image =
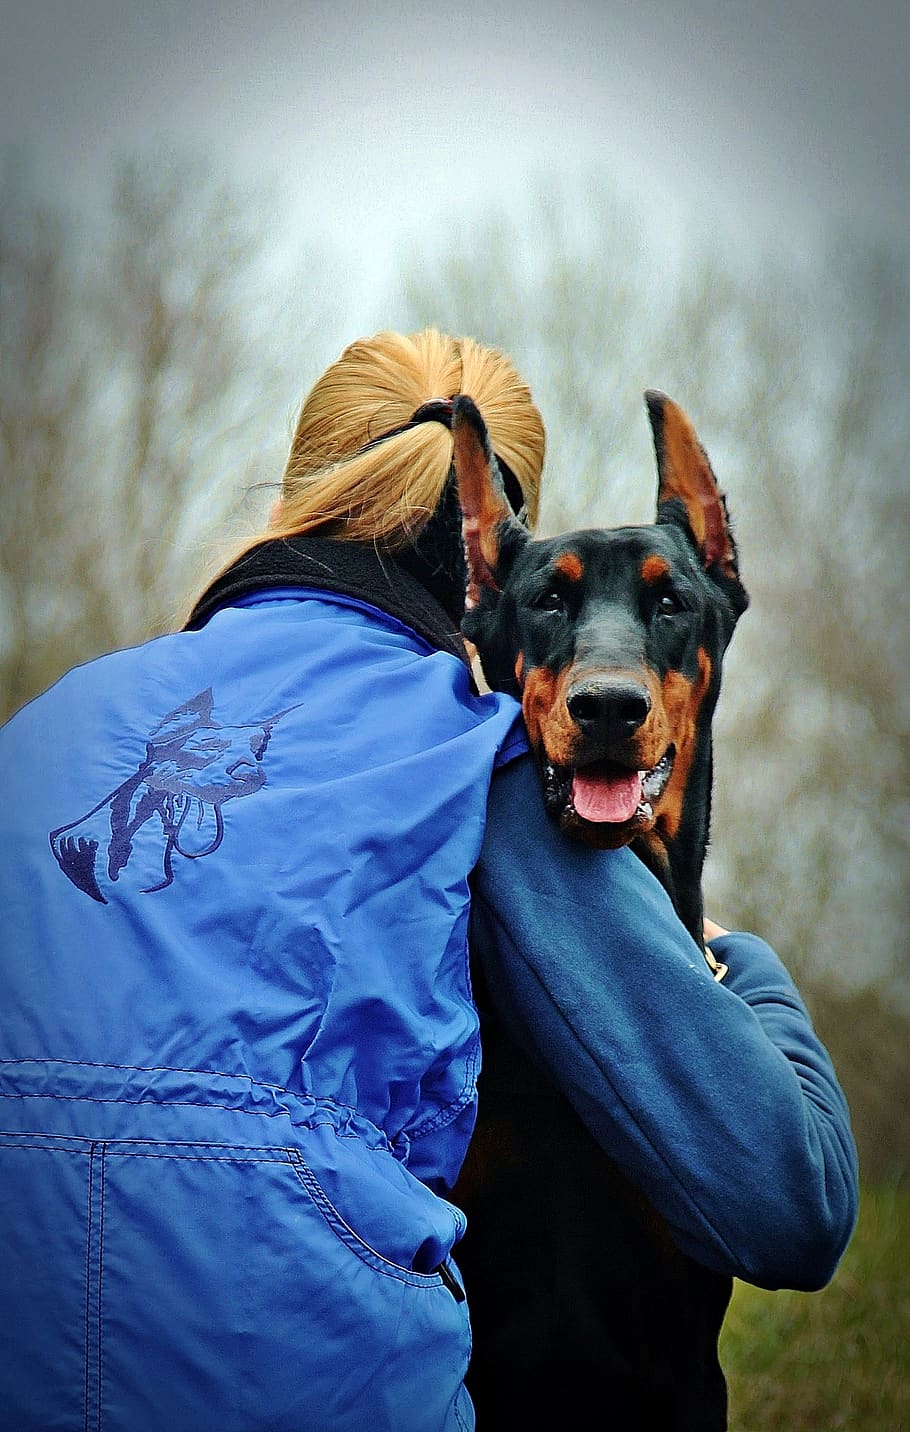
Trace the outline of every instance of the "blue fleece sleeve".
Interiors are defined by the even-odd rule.
[[[495,775],[482,854],[475,874],[472,939],[499,1015],[520,1046],[549,1072],[614,1162],[667,1219],[682,1250],[711,1267],[764,1287],[820,1288],[830,1279],[853,1231],[858,1205],[857,1164],[847,1108],[832,1065],[791,979],[770,947],[754,935],[732,933],[711,943],[730,970],[723,984],[716,983],[660,884],[629,850],[595,851],[564,838],[546,816],[533,763],[523,756]]]

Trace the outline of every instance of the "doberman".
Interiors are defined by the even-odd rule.
[[[704,951],[701,879],[709,832],[712,769],[711,723],[725,650],[747,602],[723,495],[688,417],[671,399],[653,391],[645,394],[659,467],[656,524],[580,531],[535,541],[509,507],[482,416],[468,396],[455,399],[452,424],[468,573],[468,606],[462,630],[477,649],[486,682],[520,700],[548,811],[566,834],[603,849],[629,844],[667,888],[679,916]],[[716,1350],[732,1284],[678,1252],[660,1218],[620,1176],[567,1101],[509,1038],[497,1020],[475,971],[485,1046],[478,1123],[456,1196],[468,1215],[468,1231],[458,1253],[472,1311],[475,1348],[468,1379],[481,1429],[580,1425],[636,1432],[717,1432],[726,1427],[726,1387]],[[725,971],[705,952],[716,978]]]

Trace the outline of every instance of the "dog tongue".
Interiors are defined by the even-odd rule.
[[[629,771],[613,766],[590,766],[575,771],[572,787],[572,801],[577,814],[588,821],[606,823],[621,823],[633,817],[642,798],[641,775],[636,771]]]

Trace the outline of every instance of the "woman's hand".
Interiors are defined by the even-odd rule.
[[[726,935],[730,932],[706,916],[703,919],[703,928],[704,938],[706,942],[710,942],[712,939],[722,935]]]

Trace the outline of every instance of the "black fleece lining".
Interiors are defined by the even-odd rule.
[[[423,584],[410,574],[391,554],[379,552],[373,545],[309,535],[269,540],[241,556],[200,596],[186,625],[187,630],[199,629],[217,609],[247,594],[273,587],[309,587],[352,596],[375,606],[409,626],[435,648],[457,656],[470,670],[470,661],[463,640],[454,622]]]

